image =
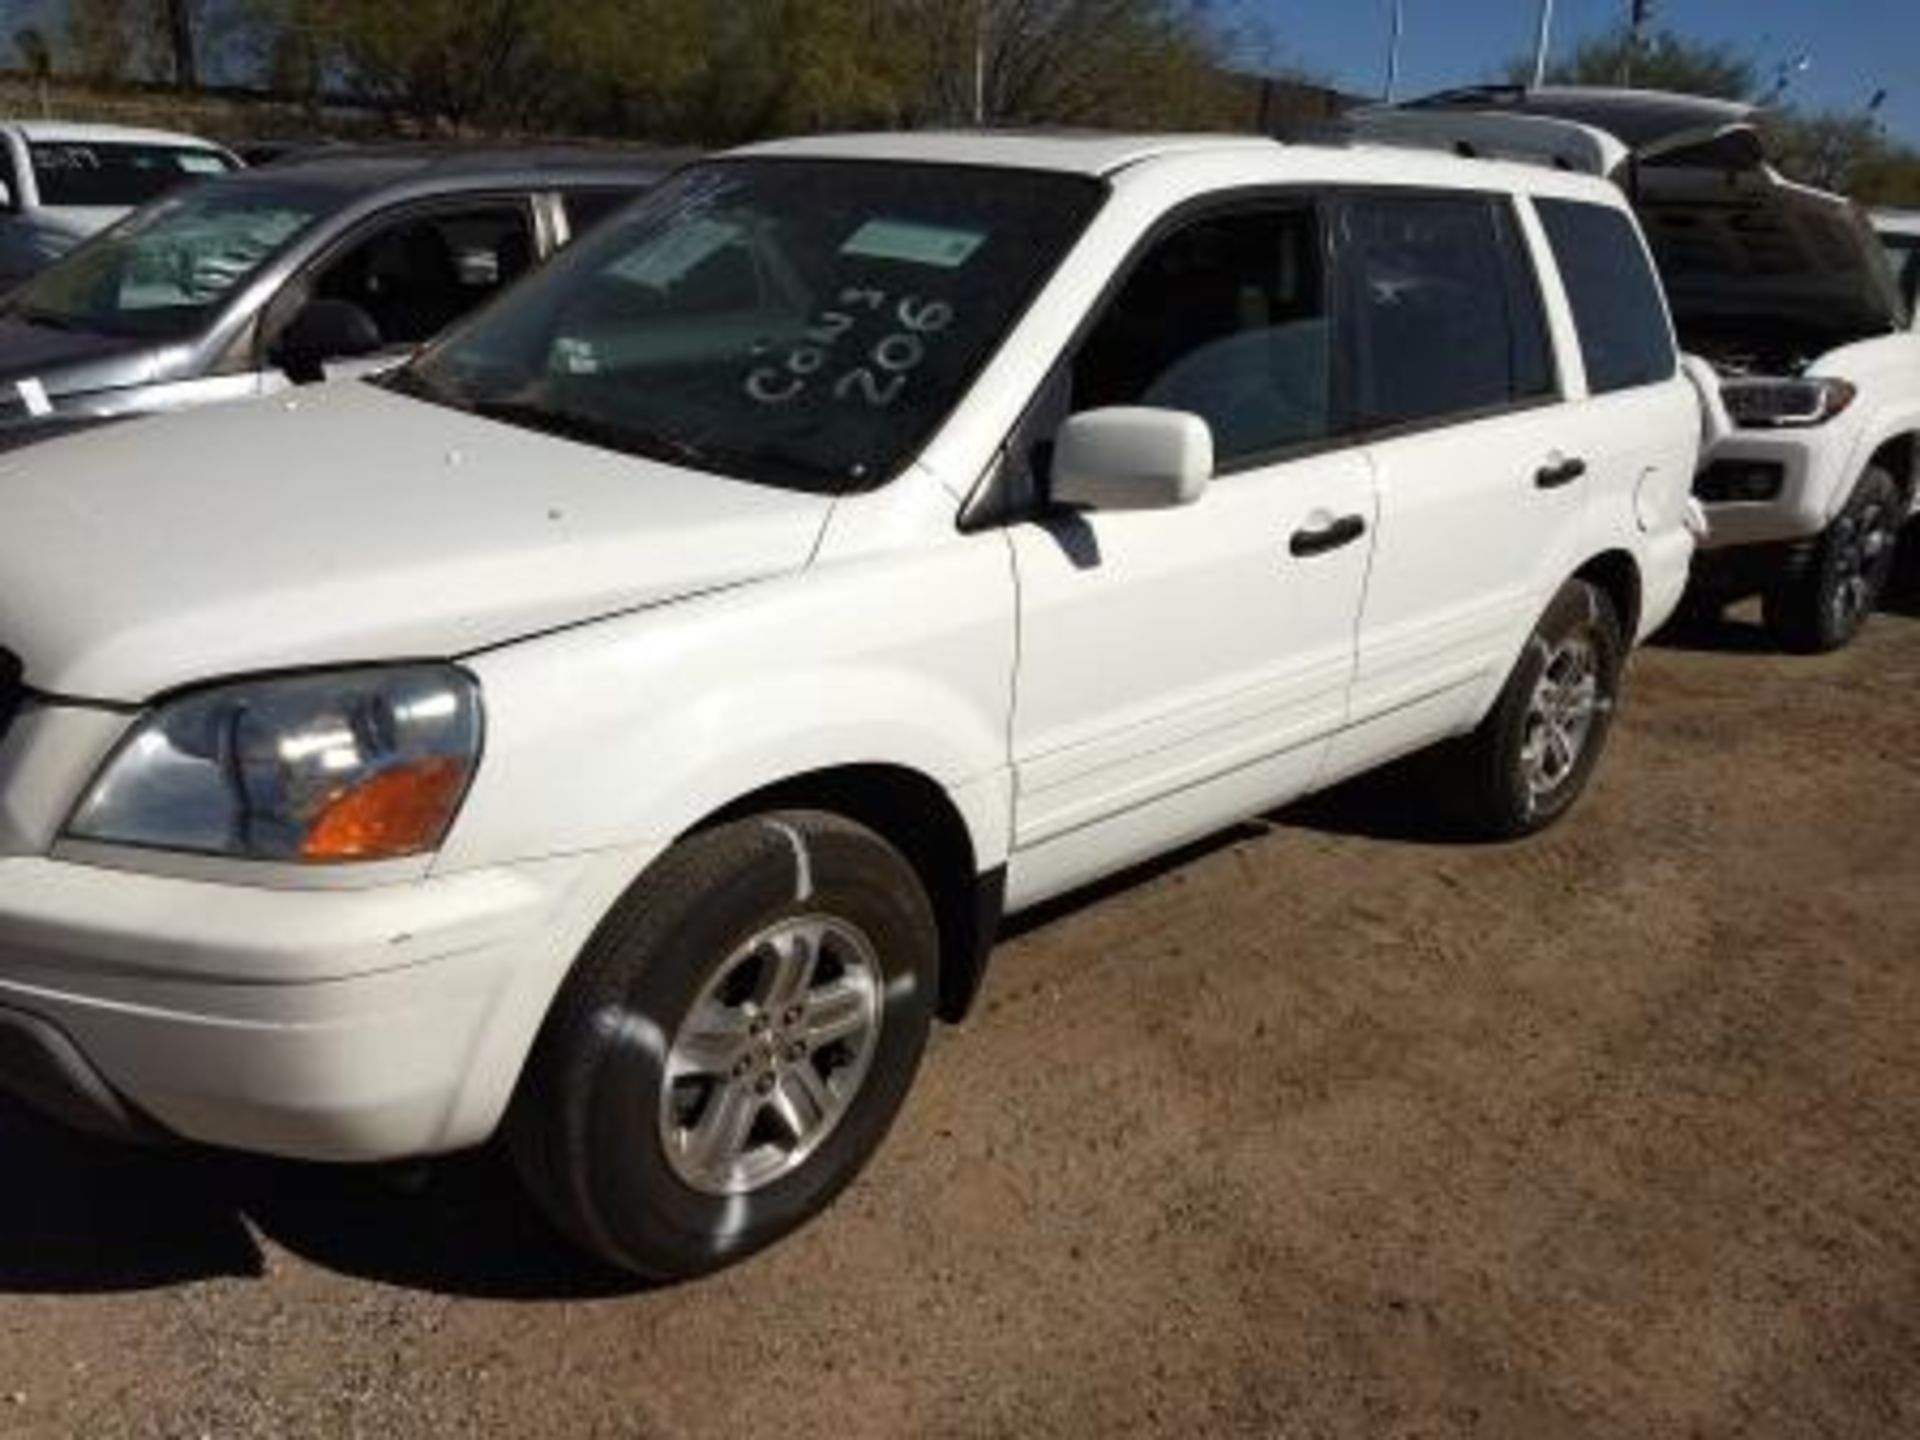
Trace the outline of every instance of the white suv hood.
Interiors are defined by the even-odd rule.
[[[59,695],[134,702],[183,684],[264,669],[409,657],[450,657],[532,633],[804,566],[814,547],[832,500],[690,471],[512,428],[352,381],[265,402],[115,425],[0,457],[0,647],[18,654],[31,687]]]

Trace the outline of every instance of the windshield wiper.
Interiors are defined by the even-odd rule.
[[[21,307],[12,312],[30,324],[45,328],[68,332],[85,331],[89,328],[72,317],[49,311]]]
[[[413,398],[459,410],[470,410],[471,406],[439,385],[429,381],[409,365],[402,365],[389,370],[365,377],[365,383]]]
[[[549,434],[658,459],[698,466],[710,458],[703,448],[676,437],[634,429],[615,423],[557,410],[532,402],[498,399],[474,400],[468,408],[477,415]]]

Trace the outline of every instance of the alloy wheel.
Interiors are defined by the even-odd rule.
[[[870,941],[857,927],[831,916],[807,915],[784,918],[758,932],[727,957],[691,1007],[669,1044],[659,1121],[663,1146],[672,1169],[688,1185],[707,1194],[743,1194],[760,1189],[793,1173],[825,1142],[848,1112],[866,1077],[880,1032],[883,1002],[880,964]]]

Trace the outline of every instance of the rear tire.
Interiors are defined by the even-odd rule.
[[[1609,597],[1595,585],[1576,579],[1564,583],[1538,622],[1495,705],[1478,729],[1442,758],[1443,787],[1456,815],[1474,834],[1491,839],[1514,838],[1543,829],[1564,815],[1585,787],[1605,745],[1618,696],[1626,649],[1619,621]]]
[[[866,828],[822,812],[786,811],[727,824],[682,841],[627,893],[590,941],[541,1033],[508,1122],[508,1141],[524,1182],[559,1229],[591,1254],[651,1280],[676,1280],[720,1268],[780,1239],[823,1210],[861,1170],[889,1129],[913,1080],[927,1039],[937,987],[937,933],[931,907],[915,872],[890,845]]]
[[[1902,517],[1900,490],[1891,476],[1878,466],[1868,466],[1844,506],[1790,575],[1763,594],[1763,617],[1776,642],[1789,651],[1806,654],[1831,652],[1851,643],[1879,603],[1893,569]]]

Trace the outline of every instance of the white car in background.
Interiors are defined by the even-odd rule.
[[[655,1276],[689,1275],[745,1256],[822,1210],[879,1145],[914,1077],[932,1020],[965,1014],[1001,917],[1410,751],[1446,743],[1444,779],[1484,833],[1518,837],[1567,813],[1602,754],[1630,647],[1669,616],[1687,581],[1699,416],[1640,231],[1614,186],[1550,169],[1252,139],[911,134],[779,142],[686,168],[384,378],[77,434],[0,460],[0,1085],[77,1124],[326,1160],[381,1160],[474,1146],[505,1127],[526,1180],[563,1230],[604,1259]]]
[[[36,120],[0,119],[0,293],[4,293],[90,236],[178,184],[240,168],[241,162],[229,150],[197,137],[156,130]]]
[[[1524,154],[1612,178],[1626,192],[1652,244],[1683,349],[1709,363],[1719,379],[1709,453],[1694,491],[1708,513],[1709,533],[1696,566],[1696,597],[1706,608],[1757,590],[1775,638],[1790,649],[1824,652],[1847,644],[1871,614],[1891,573],[1900,528],[1920,503],[1920,337],[1865,212],[1842,197],[1790,182],[1768,164],[1754,106],[1657,92],[1575,88],[1477,87],[1361,114],[1355,125],[1361,135],[1483,154]]]

